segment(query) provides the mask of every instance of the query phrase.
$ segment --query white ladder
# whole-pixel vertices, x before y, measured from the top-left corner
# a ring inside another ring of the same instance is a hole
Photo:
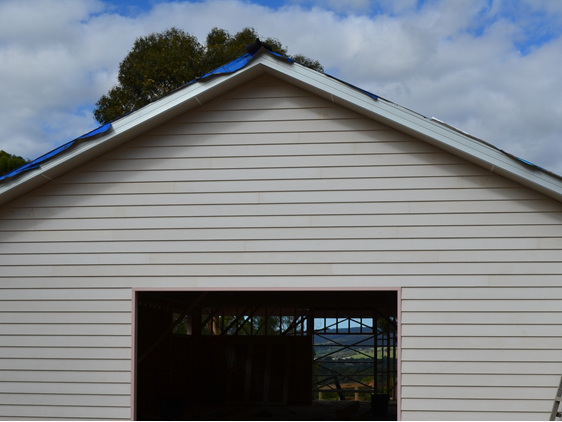
[[[561,417],[561,413],[559,411],[559,407],[560,403],[562,400],[562,376],[561,379],[559,387],[555,397],[553,407],[550,416],[550,421],[555,421],[557,417]]]

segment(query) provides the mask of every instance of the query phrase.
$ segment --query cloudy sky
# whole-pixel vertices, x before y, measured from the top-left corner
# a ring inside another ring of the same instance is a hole
[[[263,38],[274,37],[287,46],[290,54],[300,53],[320,61],[328,73],[428,117],[435,117],[520,157],[562,175],[562,0],[189,0],[0,0],[0,150],[33,159],[97,127],[92,112],[95,101],[115,84],[118,66],[138,37],[175,26],[194,35],[202,42],[213,27],[224,28],[233,34],[247,26],[254,27]]]

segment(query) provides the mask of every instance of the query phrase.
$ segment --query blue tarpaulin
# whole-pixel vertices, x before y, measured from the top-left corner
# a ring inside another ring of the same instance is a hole
[[[107,132],[112,127],[110,122],[59,147],[48,153],[36,159],[13,171],[0,177],[0,182],[10,179],[19,175],[24,172],[37,168],[44,162],[61,153],[74,145],[79,141],[88,139]],[[233,73],[245,67],[251,61],[255,54],[255,52],[251,53],[247,53],[240,57],[178,88],[180,89],[193,84],[205,78]],[[291,63],[295,62],[293,59],[286,57],[272,51],[267,50],[268,53],[283,59]],[[346,84],[358,90],[377,100],[377,96],[347,83]]]
[[[241,69],[247,65],[251,60],[253,58],[254,54],[247,53],[242,56],[212,71],[195,80],[190,83],[196,82],[197,80],[205,78],[214,75],[226,74],[233,73]],[[290,63],[294,63],[294,60],[271,51],[268,51],[268,53],[279,57],[286,60]]]
[[[111,124],[108,123],[59,147],[44,155],[22,166],[15,170],[0,177],[0,182],[13,178],[24,172],[38,168],[40,164],[63,152],[78,142],[105,133],[111,128]],[[202,79],[212,76],[217,75],[233,73],[243,68],[250,62],[254,55],[253,54],[248,53],[196,79],[179,88],[179,89],[197,82]],[[269,53],[285,59],[290,62],[293,62],[293,60],[270,51]]]
[[[252,59],[253,56],[248,53],[218,68],[214,70],[191,82],[192,83],[197,81],[197,80],[205,78],[209,76],[214,75],[227,74],[235,72],[246,66],[248,62]]]
[[[75,139],[63,145],[40,157],[22,166],[15,170],[0,177],[0,181],[7,179],[12,178],[22,173],[36,168],[40,166],[40,164],[61,153],[71,147],[78,142],[97,136],[106,132],[111,128],[111,124],[108,123],[90,132]]]

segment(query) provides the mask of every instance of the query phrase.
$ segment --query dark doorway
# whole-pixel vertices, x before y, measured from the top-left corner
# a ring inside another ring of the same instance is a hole
[[[391,402],[396,397],[397,363],[397,293],[393,291],[188,291],[143,291],[136,294],[136,418],[140,420],[191,420],[202,419],[221,420],[252,419],[303,420],[395,418]],[[371,404],[383,397],[383,404],[374,409]]]

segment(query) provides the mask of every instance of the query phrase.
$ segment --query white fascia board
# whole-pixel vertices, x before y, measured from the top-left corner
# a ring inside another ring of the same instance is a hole
[[[440,123],[380,98],[376,100],[361,91],[335,79],[312,70],[300,65],[290,65],[266,56],[262,60],[267,66],[271,73],[277,76],[336,103],[423,140],[433,145],[474,163],[488,170],[509,178],[562,202],[562,179],[548,172],[528,165],[505,154],[497,148],[480,141]]]

